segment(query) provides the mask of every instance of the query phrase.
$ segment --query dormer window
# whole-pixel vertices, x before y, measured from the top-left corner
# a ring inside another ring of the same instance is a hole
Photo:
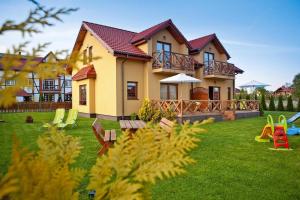
[[[87,50],[86,48],[83,52],[83,63],[84,65],[87,64]]]
[[[89,63],[91,63],[93,58],[92,52],[92,48],[94,47],[91,46],[88,48],[89,52]]]

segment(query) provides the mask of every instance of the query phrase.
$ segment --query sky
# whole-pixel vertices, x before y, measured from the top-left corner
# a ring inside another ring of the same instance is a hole
[[[295,75],[300,72],[300,1],[296,0],[245,0],[241,1],[233,0],[224,1],[220,0],[172,0],[163,1],[155,0],[144,1],[140,0],[81,0],[50,0],[38,2],[47,7],[71,7],[80,9],[76,12],[63,17],[64,23],[56,22],[55,26],[43,29],[43,33],[23,38],[20,33],[8,32],[0,36],[0,52],[5,52],[7,48],[24,41],[31,41],[32,46],[38,43],[52,42],[47,51],[52,51],[64,49],[71,51],[83,20],[138,32],[167,19],[171,19],[188,40],[194,39],[212,33],[216,33],[218,37],[232,57],[229,61],[244,70],[243,74],[237,76],[236,87],[252,80],[255,80],[272,85],[266,89],[273,90],[286,83],[291,83]],[[8,19],[12,19],[18,22],[26,17],[33,4],[25,0],[0,1],[0,8],[1,12],[0,23]]]

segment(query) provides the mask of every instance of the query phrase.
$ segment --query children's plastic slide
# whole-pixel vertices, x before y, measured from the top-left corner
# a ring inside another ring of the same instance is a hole
[[[295,135],[300,134],[300,128],[295,126],[296,125],[292,125],[292,127],[290,128],[288,128],[287,133],[287,135]],[[291,124],[292,123],[296,121],[298,119],[300,119],[300,112],[296,114],[287,120],[287,123]]]
[[[261,133],[261,135],[255,137],[255,140],[259,142],[270,142],[270,138],[274,137],[273,136],[274,130],[274,124],[273,119],[271,115],[268,115],[267,118],[267,123],[264,127]]]

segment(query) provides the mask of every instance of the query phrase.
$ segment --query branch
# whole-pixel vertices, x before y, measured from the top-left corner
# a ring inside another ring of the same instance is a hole
[[[78,8],[61,8],[57,9],[52,7],[48,9],[38,3],[37,1],[33,0],[28,0],[33,3],[36,7],[35,9],[30,11],[26,19],[19,23],[14,22],[16,21],[10,20],[6,20],[0,27],[0,35],[3,35],[5,32],[10,31],[17,31],[21,32],[23,37],[27,34],[30,36],[35,33],[40,33],[41,31],[38,27],[38,26],[45,27],[49,26],[53,26],[53,24],[51,20],[62,22],[61,16],[63,15],[67,15],[78,10]]]

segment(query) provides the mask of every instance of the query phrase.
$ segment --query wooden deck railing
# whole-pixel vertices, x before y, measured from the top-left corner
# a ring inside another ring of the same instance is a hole
[[[19,102],[7,107],[0,107],[0,113],[11,112],[37,112],[52,111],[57,109],[58,108],[63,108],[67,109],[67,110],[72,108],[72,102]]]
[[[223,62],[212,60],[214,61],[211,61],[204,63],[204,76],[213,75],[230,76],[235,76],[235,68],[234,64],[229,63],[225,62]]]
[[[154,52],[153,55],[153,65],[152,63],[153,69],[156,69],[161,68],[166,69],[181,70],[183,71],[194,72],[194,66],[196,62],[192,57],[188,55],[171,52],[165,51],[162,51],[158,52]]]
[[[235,111],[241,110],[242,111],[248,111],[259,110],[259,102],[256,100],[222,100],[224,101],[218,100],[152,100],[153,105],[158,109],[166,110],[170,109],[172,110],[179,116],[195,114],[208,113],[218,113],[230,110]]]

